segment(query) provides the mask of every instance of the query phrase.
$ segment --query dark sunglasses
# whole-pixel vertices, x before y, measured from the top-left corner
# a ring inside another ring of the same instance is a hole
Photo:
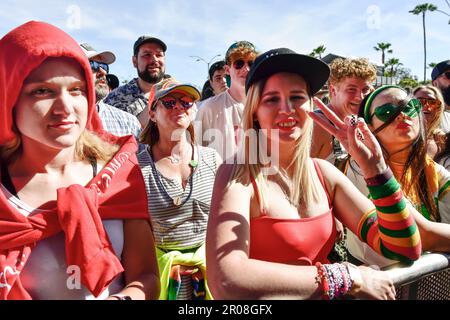
[[[233,65],[236,70],[239,70],[244,67],[244,66],[247,62],[248,67],[251,68],[252,64],[253,66],[254,61],[245,61],[241,59],[239,59],[235,61],[234,60]]]
[[[412,118],[417,117],[422,108],[421,102],[417,99],[413,98],[408,101],[404,106],[400,105],[400,106],[389,103],[376,107],[373,114],[370,117],[371,120],[375,115],[381,122],[386,122],[390,120],[394,115],[400,114],[399,109],[406,115]]]
[[[90,63],[91,68],[94,72],[98,72],[99,70],[99,68],[101,68],[108,73],[109,73],[109,68],[108,64],[100,62],[94,61],[89,61]]]
[[[164,97],[166,98],[162,98],[159,100],[166,109],[171,110],[176,106],[177,101],[179,102],[182,107],[183,108],[187,110],[194,106],[194,100],[188,97],[182,97],[178,98],[170,97]]]
[[[438,99],[426,98],[418,98],[418,99],[422,105],[422,109],[438,109],[441,105],[441,101],[437,100]]]
[[[450,80],[450,72],[446,72],[442,74],[446,77],[446,78]]]

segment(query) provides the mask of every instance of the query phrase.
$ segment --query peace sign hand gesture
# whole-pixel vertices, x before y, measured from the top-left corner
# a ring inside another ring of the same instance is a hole
[[[318,98],[314,98],[314,104],[324,113],[308,112],[308,115],[313,119],[315,123],[319,125],[325,130],[338,139],[354,160],[357,162],[366,178],[370,178],[383,172],[387,168],[381,148],[379,143],[362,118],[358,118],[354,115],[348,116],[343,121],[328,107]]]

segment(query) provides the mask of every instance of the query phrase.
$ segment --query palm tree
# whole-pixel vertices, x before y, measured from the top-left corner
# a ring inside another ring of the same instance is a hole
[[[322,59],[322,54],[326,51],[326,47],[323,45],[318,46],[317,48],[313,49],[313,50],[309,55],[316,58],[316,57],[320,57],[318,58]]]
[[[411,13],[415,15],[423,14],[422,15],[423,28],[424,46],[424,83],[426,80],[426,71],[427,65],[426,60],[426,36],[425,15],[428,10],[429,11],[431,12],[437,10],[437,8],[435,5],[428,3],[423,3],[425,4],[420,4],[416,6],[413,10],[409,11]]]
[[[378,45],[373,48],[377,51],[381,51],[382,55],[381,60],[383,68],[382,73],[381,83],[383,83],[383,78],[385,70],[385,52],[390,53],[394,52],[392,51],[394,50],[390,49],[391,45],[392,44],[388,43],[381,42],[376,44]]]
[[[446,15],[450,17],[450,14],[442,10],[437,9],[435,10]],[[449,8],[450,8],[450,4],[449,0],[445,0]],[[450,23],[450,19],[448,23],[449,25]]]
[[[428,64],[428,68],[432,68],[431,69],[435,67],[437,64],[438,63],[432,62]]]
[[[390,58],[385,64],[385,67],[390,67],[389,73],[388,71],[386,74],[386,75],[391,77],[391,85],[392,83],[392,78],[395,78],[397,74],[397,71],[400,65],[403,65],[398,58],[392,57],[394,58]]]

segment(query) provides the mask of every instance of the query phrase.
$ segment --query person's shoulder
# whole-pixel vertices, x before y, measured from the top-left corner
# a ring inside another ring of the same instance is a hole
[[[220,107],[223,102],[226,98],[226,91],[223,92],[217,95],[211,97],[203,101],[200,107],[198,108],[200,109],[215,108]]]
[[[327,160],[318,158],[310,158],[316,163],[321,174],[325,181],[329,181],[333,182],[338,177],[343,175],[343,173]]]
[[[445,157],[438,162],[440,163],[434,162],[434,163],[436,170],[437,174],[438,172],[439,179],[441,182],[444,181],[446,181],[445,182],[450,180],[450,172],[442,164],[449,160],[448,156],[446,157]]]

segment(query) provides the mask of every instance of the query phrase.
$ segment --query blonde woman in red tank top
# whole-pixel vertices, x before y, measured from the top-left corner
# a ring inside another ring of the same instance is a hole
[[[313,96],[325,84],[329,75],[329,67],[319,60],[296,53],[289,49],[281,48],[271,50],[258,56],[247,77],[246,84],[247,97],[243,120],[244,133],[243,144],[233,163],[225,162],[219,169],[216,177],[207,232],[207,275],[210,289],[215,299],[256,299],[279,298],[302,299],[337,299],[349,296],[366,299],[395,299],[395,289],[391,280],[385,272],[348,264],[330,264],[326,258],[333,245],[336,233],[334,216],[378,252],[396,260],[411,262],[419,258],[421,251],[421,242],[416,224],[404,202],[403,194],[383,159],[380,147],[365,125],[353,117],[339,125],[349,133],[347,149],[361,167],[374,199],[374,204],[360,193],[342,173],[326,161],[309,158],[311,142]]]

